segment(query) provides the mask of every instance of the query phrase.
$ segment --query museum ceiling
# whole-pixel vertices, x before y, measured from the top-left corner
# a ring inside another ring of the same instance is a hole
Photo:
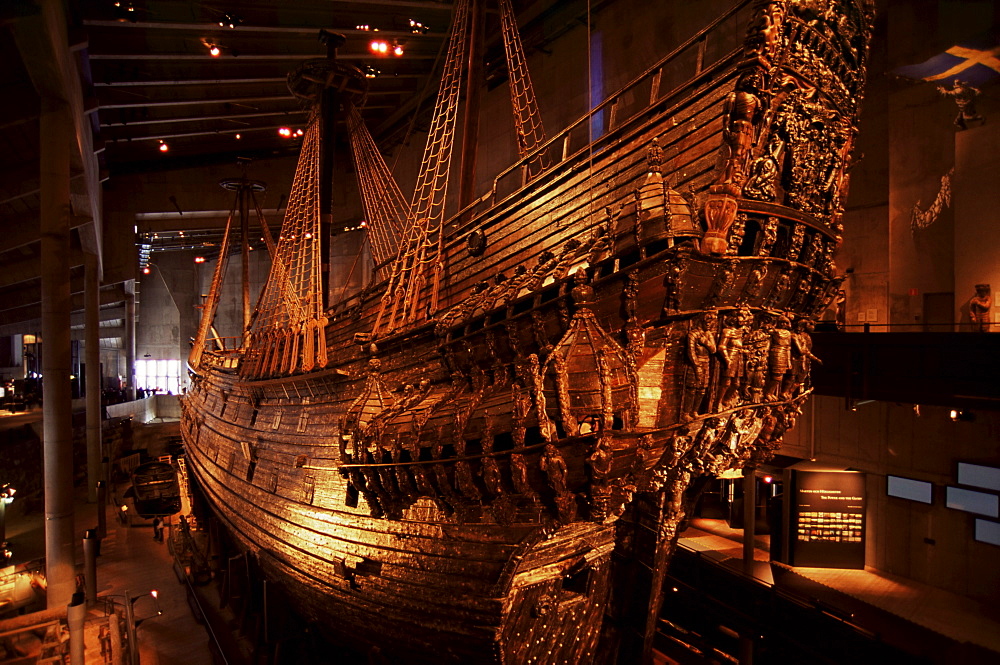
[[[73,209],[71,261],[73,297],[81,302],[83,251],[101,247],[100,184],[124,173],[167,171],[193,165],[232,164],[238,156],[256,159],[296,153],[309,104],[289,93],[288,76],[308,61],[335,56],[367,72],[367,90],[358,97],[362,113],[376,140],[385,145],[400,140],[412,123],[427,122],[419,114],[431,108],[453,3],[428,0],[269,0],[198,2],[179,0],[81,0],[67,4],[51,0],[19,0],[0,7],[0,57],[6,66],[0,70],[0,146],[6,161],[0,172],[0,263],[5,269],[0,284],[0,335],[36,327],[40,314],[40,121],[43,98],[68,97],[79,143],[70,160]],[[586,16],[586,1],[514,0],[527,51],[538,49]],[[485,62],[487,76],[498,82],[506,76],[494,3],[486,3]],[[116,276],[104,282],[104,290],[122,292]],[[328,35],[343,35],[345,41],[335,48]],[[385,53],[373,49],[372,42],[385,42]],[[107,294],[107,309],[121,304]]]

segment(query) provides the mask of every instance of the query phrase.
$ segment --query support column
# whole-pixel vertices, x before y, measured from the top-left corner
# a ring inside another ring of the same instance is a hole
[[[744,502],[743,521],[743,572],[748,576],[752,577],[754,573],[754,566],[756,510],[756,467],[746,466],[743,470],[743,498]],[[752,665],[754,653],[754,642],[751,634],[741,633],[739,639],[739,665]]]
[[[70,371],[71,367],[69,246],[71,209],[70,198],[70,153],[73,125],[68,107],[44,100],[40,122],[41,266],[43,368],[43,439],[47,605],[49,609],[64,608],[70,603],[75,589],[73,475]]]
[[[96,255],[87,253],[85,259],[85,357],[87,472],[88,503],[98,502],[97,482],[101,480],[101,382],[99,336],[99,293],[98,260]],[[103,510],[103,504],[98,509]]]
[[[135,388],[135,356],[136,352],[135,343],[135,293],[126,292],[126,316],[125,325],[126,341],[125,339],[126,363],[125,373],[126,381],[126,396],[129,401],[134,400],[136,395]]]
[[[756,499],[756,490],[755,467],[748,466],[743,469],[743,498],[744,502],[743,521],[743,572],[749,576],[753,575],[755,545]]]

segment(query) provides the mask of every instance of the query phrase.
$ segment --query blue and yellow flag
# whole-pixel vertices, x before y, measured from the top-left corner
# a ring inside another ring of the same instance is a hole
[[[920,64],[910,65],[895,69],[891,73],[907,78],[951,85],[957,78],[975,87],[986,83],[1000,75],[1000,36],[994,33],[984,33],[958,44]]]

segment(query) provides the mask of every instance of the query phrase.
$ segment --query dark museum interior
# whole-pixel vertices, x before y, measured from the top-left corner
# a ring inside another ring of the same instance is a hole
[[[7,157],[0,176],[0,663],[210,664],[381,663],[1000,663],[1000,312],[990,284],[1000,284],[1000,157],[1000,5],[990,0],[171,0],[11,0],[0,5],[0,146]]]

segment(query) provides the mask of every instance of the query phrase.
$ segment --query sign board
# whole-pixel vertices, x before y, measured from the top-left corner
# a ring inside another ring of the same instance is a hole
[[[857,472],[819,472],[795,470],[792,474],[792,501],[790,519],[790,564],[794,566],[863,569],[865,560],[864,524],[865,518],[865,475]]]

